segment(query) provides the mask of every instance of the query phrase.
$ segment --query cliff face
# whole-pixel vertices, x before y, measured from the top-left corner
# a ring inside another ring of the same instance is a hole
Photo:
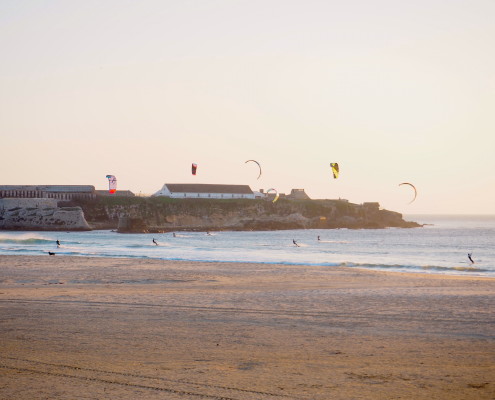
[[[179,230],[255,230],[356,228],[419,227],[417,223],[404,221],[400,213],[380,209],[377,203],[359,205],[337,200],[289,200],[281,199],[275,203],[263,200],[241,200],[185,199],[151,198],[112,198],[80,203],[87,221],[93,229],[114,229],[118,228],[119,232],[155,232]]]
[[[60,230],[64,231],[69,230],[89,230],[91,229],[85,219],[81,207],[57,207],[57,200],[51,199],[0,199],[0,229],[7,230],[42,230],[53,231]]]

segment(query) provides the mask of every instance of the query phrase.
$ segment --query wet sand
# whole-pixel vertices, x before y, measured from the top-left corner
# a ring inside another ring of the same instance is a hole
[[[375,272],[348,268],[251,264],[174,262],[154,260],[89,258],[49,256],[0,256],[0,399],[367,399],[495,399],[495,279],[484,278]]]

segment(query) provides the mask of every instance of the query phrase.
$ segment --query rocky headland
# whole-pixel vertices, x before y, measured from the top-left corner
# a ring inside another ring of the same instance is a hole
[[[393,227],[409,228],[421,226],[415,222],[405,221],[400,213],[381,209],[378,203],[353,204],[345,200],[295,200],[281,199],[275,203],[261,199],[255,200],[243,199],[231,200],[209,199],[173,199],[160,197],[140,198],[125,198],[100,198],[94,201],[87,201],[76,203],[83,209],[85,217],[92,229],[116,229],[120,232],[162,232],[186,230],[190,231],[247,230],[319,229],[349,228],[354,229],[373,229]]]
[[[363,229],[375,229],[393,227],[409,228],[421,226],[415,222],[405,221],[400,213],[381,209],[378,203],[353,204],[345,200],[297,200],[281,199],[275,203],[260,199],[255,200],[247,199],[222,200],[218,199],[173,199],[161,197],[99,197],[91,200],[58,201],[54,199],[0,199],[0,230],[42,230],[53,231],[62,230],[71,231],[102,229],[114,229],[122,233],[138,233],[180,231],[259,230],[310,229],[333,229],[340,228]]]

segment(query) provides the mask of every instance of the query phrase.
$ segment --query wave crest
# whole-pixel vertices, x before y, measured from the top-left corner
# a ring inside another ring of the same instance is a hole
[[[46,238],[40,235],[34,234],[12,235],[4,234],[0,236],[0,243],[19,244],[39,244],[54,243],[56,240]]]

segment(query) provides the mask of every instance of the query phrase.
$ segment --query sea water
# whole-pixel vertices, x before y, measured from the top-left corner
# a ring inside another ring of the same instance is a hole
[[[111,231],[69,232],[24,232],[0,231],[0,255],[30,255],[47,256],[49,251],[61,255],[101,257],[121,257],[214,262],[247,262],[298,265],[318,265],[330,268],[338,266],[394,271],[495,277],[495,216],[451,216],[411,215],[404,218],[426,225],[420,228],[362,229],[358,230],[344,229],[321,230],[317,229],[266,231],[174,232],[159,234],[121,234]],[[474,264],[468,259],[468,253],[472,253]],[[57,248],[56,240],[62,244]]]

